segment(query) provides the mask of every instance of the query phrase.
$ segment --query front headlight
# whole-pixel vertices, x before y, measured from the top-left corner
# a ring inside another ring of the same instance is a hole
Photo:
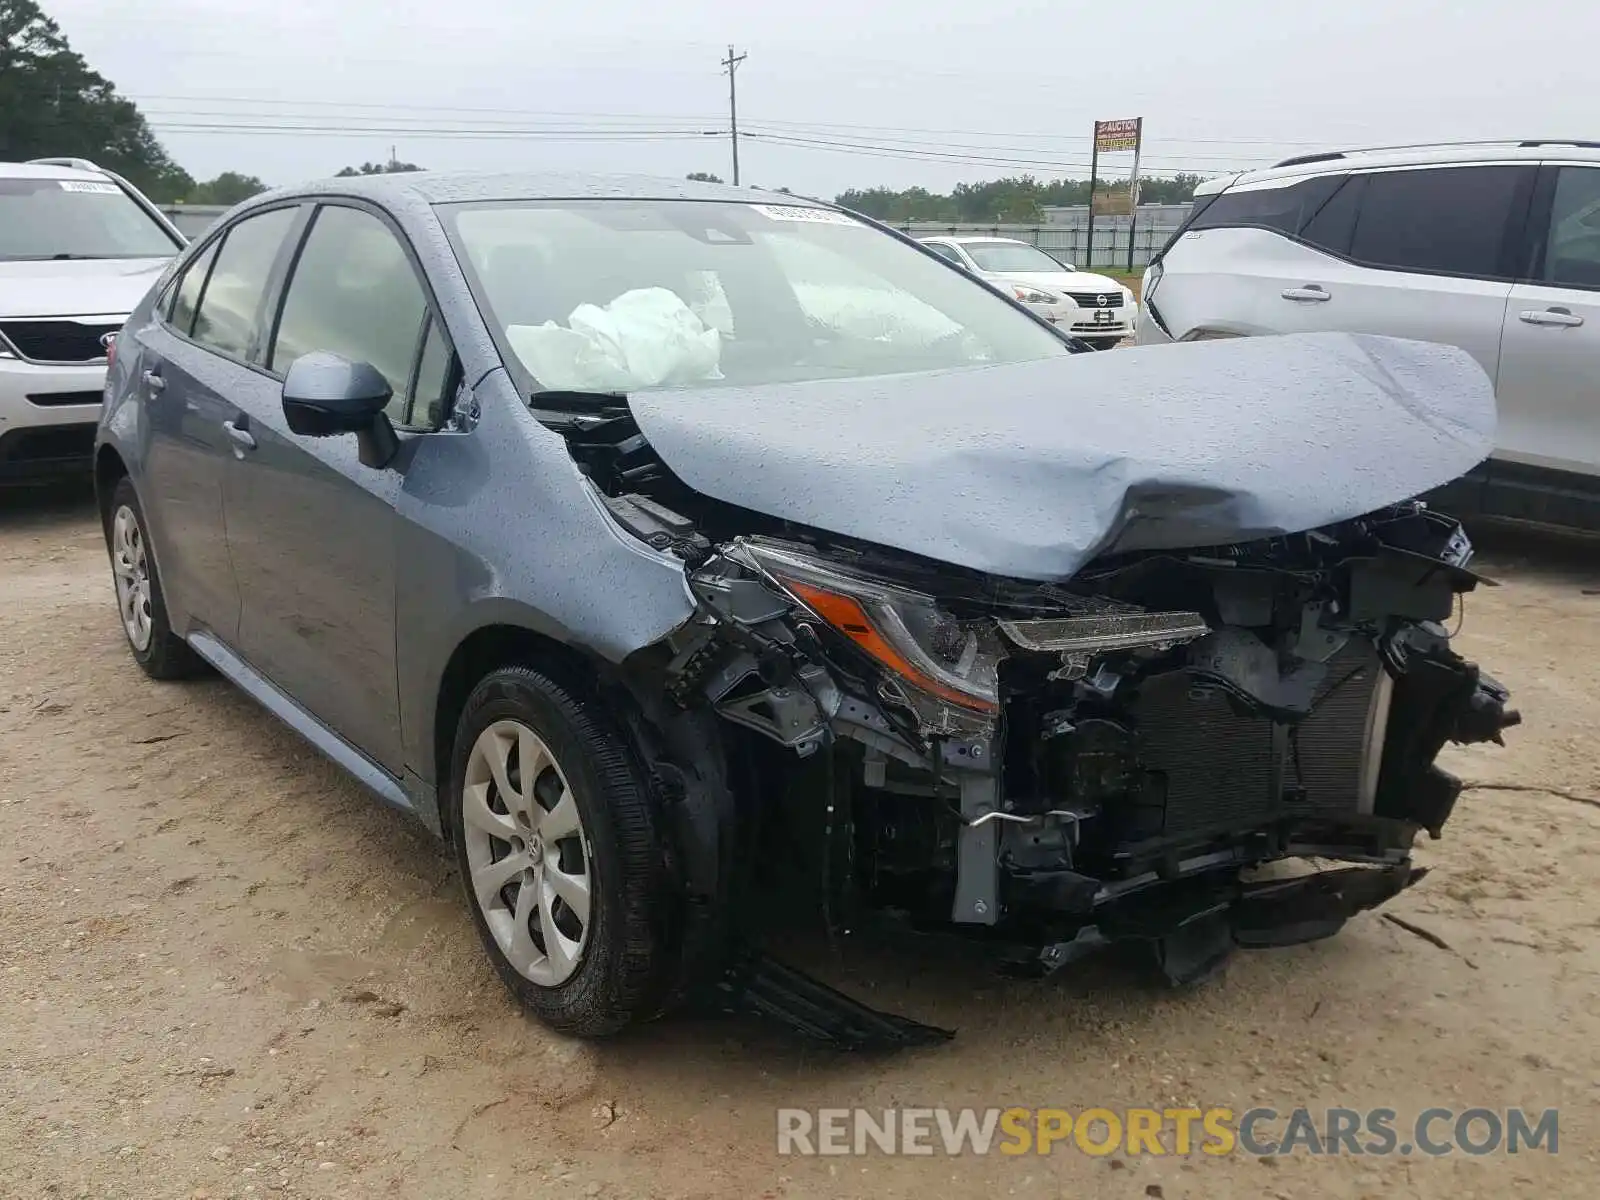
[[[1135,302],[1132,290],[1124,286],[1121,290],[1122,294],[1123,306],[1133,306]]]
[[[1014,286],[1012,290],[1016,299],[1024,303],[1031,303],[1054,304],[1058,302],[1057,297],[1050,293],[1034,288],[1019,286]]]
[[[844,637],[886,672],[887,695],[918,707],[914,693],[954,705],[973,714],[993,715],[998,712],[998,668],[1001,652],[993,620],[964,621],[942,610],[933,597],[878,580],[844,571],[802,553],[756,541],[741,543],[754,565],[831,628]]]

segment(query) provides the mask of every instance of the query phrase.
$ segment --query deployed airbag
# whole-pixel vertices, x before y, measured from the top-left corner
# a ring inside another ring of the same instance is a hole
[[[562,390],[626,390],[667,385],[696,383],[719,378],[720,333],[706,324],[676,293],[662,287],[629,290],[603,307],[582,303],[571,314],[566,328],[549,321],[540,326],[510,325],[506,335],[514,352],[544,388]]]
[[[1101,552],[1219,545],[1310,529],[1361,515],[1452,481],[1488,457],[1496,439],[1491,382],[1469,354],[1456,348],[1366,335],[1311,334],[1235,339],[1067,356],[1025,363],[858,379],[636,393],[628,401],[638,425],[663,460],[687,485],[709,496],[776,517],[977,570],[1027,579],[1066,579]]]

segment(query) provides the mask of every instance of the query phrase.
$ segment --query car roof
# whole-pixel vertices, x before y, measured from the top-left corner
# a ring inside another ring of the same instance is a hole
[[[822,202],[785,193],[680,179],[624,174],[520,172],[442,172],[422,171],[379,175],[331,178],[270,192],[269,199],[336,194],[361,196],[380,201],[404,198],[429,204],[467,203],[484,201],[594,199],[687,200],[776,204],[809,207],[826,207]]]
[[[1271,167],[1242,172],[1206,181],[1196,188],[1196,195],[1207,195],[1233,187],[1273,183],[1330,174],[1390,167],[1466,164],[1492,162],[1538,162],[1556,160],[1600,163],[1600,141],[1545,139],[1499,140],[1330,150],[1286,159]]]
[[[107,176],[99,171],[91,171],[51,164],[0,162],[0,178],[23,179],[106,181]]]

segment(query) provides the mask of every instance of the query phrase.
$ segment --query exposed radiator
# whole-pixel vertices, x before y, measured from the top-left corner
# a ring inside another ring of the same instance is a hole
[[[1277,731],[1270,720],[1237,713],[1226,697],[1213,689],[1198,689],[1188,672],[1178,671],[1145,680],[1129,712],[1136,723],[1139,762],[1145,773],[1146,787],[1119,830],[1122,841],[1177,835],[1219,826],[1259,824],[1277,813],[1330,814],[1358,811],[1369,724],[1377,707],[1382,666],[1373,647],[1365,641],[1353,641],[1330,661],[1311,714],[1292,731]],[[1275,781],[1281,781],[1283,801],[1274,796]]]

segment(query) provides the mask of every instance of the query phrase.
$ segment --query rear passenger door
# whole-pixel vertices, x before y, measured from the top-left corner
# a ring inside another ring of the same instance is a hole
[[[1525,279],[1513,286],[1505,320],[1498,394],[1501,456],[1536,466],[1600,476],[1600,165],[1550,165],[1543,169],[1534,205],[1530,266]]]
[[[1500,333],[1532,191],[1534,168],[1526,164],[1483,165],[1409,168],[1352,174],[1303,227],[1301,237],[1309,246],[1327,251],[1316,263],[1297,263],[1273,283],[1283,285],[1268,302],[1277,307],[1276,327],[1283,331],[1328,330],[1369,333],[1455,345],[1471,353],[1493,381],[1499,369]]]
[[[378,210],[340,201],[319,206],[291,267],[263,362],[275,383],[245,413],[251,444],[227,474],[226,503],[229,545],[243,598],[238,639],[242,655],[297,702],[396,778],[401,772],[395,633],[397,519],[393,508],[409,456],[404,432],[426,433],[441,426],[455,362],[452,346],[400,232]],[[355,436],[305,437],[289,431],[283,410],[281,380],[297,358],[316,350],[377,367],[394,391],[388,414],[403,439],[396,461],[380,469],[361,464]]]

